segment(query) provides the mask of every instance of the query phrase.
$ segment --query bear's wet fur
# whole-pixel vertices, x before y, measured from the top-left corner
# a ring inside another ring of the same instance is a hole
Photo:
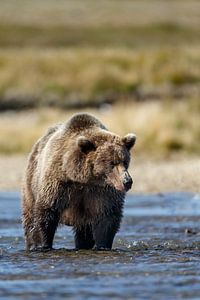
[[[23,184],[22,195],[22,216],[27,250],[52,249],[54,235],[59,223],[73,226],[75,237],[75,247],[78,249],[111,249],[114,237],[119,228],[122,216],[124,200],[126,191],[131,188],[132,180],[127,170],[130,162],[130,150],[135,143],[136,138],[134,134],[129,134],[122,138],[114,133],[108,131],[104,125],[93,116],[85,113],[82,113],[73,115],[70,120],[65,123],[56,125],[50,128],[45,135],[36,142],[29,156],[28,163]]]

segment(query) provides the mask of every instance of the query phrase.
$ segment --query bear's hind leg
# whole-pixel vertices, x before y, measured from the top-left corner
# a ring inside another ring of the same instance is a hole
[[[92,229],[90,225],[86,225],[86,226],[80,228],[76,228],[75,231],[75,245],[76,249],[92,249],[95,243],[93,238]]]

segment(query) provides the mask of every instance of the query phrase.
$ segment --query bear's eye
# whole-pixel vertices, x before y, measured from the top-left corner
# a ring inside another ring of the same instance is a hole
[[[115,162],[111,162],[111,168],[113,169],[116,165],[116,163]]]
[[[117,162],[111,162],[111,167],[114,168],[114,167],[119,165],[121,163]]]
[[[127,161],[126,160],[123,164],[126,169],[128,169],[128,167],[129,165]]]

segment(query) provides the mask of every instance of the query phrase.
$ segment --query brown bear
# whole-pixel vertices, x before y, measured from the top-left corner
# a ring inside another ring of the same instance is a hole
[[[135,144],[136,136],[130,133],[123,138],[107,130],[103,124],[93,116],[85,113],[80,113],[73,116],[68,122],[56,125],[48,130],[46,134],[36,142],[29,157],[22,192],[23,196],[22,203],[23,224],[25,232],[26,246],[27,250],[43,250],[52,248],[54,235],[59,223],[63,223],[67,225],[73,226],[75,234],[75,245],[77,249],[111,249],[114,237],[119,228],[122,215],[125,193],[132,187],[132,180],[127,170],[129,165],[130,157],[130,149]]]

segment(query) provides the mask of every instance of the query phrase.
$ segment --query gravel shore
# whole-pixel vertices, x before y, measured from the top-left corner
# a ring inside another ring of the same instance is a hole
[[[130,172],[133,177],[134,183],[133,188],[130,192],[137,193],[150,193],[171,192],[178,191],[199,192],[200,172],[200,159],[196,157],[192,157],[178,160],[173,159],[157,161],[144,159],[135,159],[134,164],[131,164],[130,168]],[[27,159],[27,156],[23,155],[15,155],[13,156],[0,156],[0,191],[19,191]]]

